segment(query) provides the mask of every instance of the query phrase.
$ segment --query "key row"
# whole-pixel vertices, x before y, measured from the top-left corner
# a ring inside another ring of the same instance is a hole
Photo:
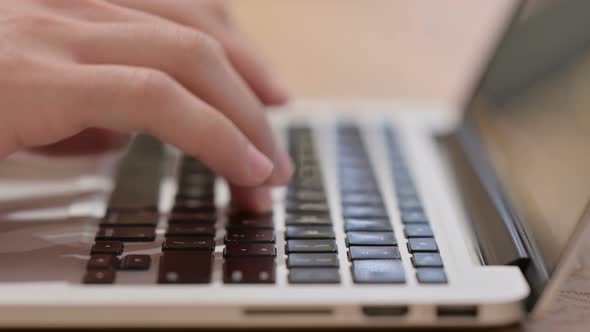
[[[348,257],[351,262],[352,277],[355,283],[405,283],[405,276],[397,243],[382,196],[373,171],[371,163],[358,127],[350,125],[343,125],[338,128],[338,174],[344,230],[346,234],[346,245],[348,249]]]
[[[439,249],[430,226],[428,217],[424,209],[414,182],[414,180],[398,139],[397,134],[393,128],[388,126],[385,130],[386,145],[393,178],[397,203],[400,212],[401,220],[404,225],[404,235],[407,239],[407,248],[409,253],[412,254],[412,263],[416,270],[416,277],[419,283],[425,283],[434,284],[447,282]]]

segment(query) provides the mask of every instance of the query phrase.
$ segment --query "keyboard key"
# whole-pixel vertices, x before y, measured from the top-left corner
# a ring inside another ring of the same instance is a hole
[[[402,212],[401,217],[403,223],[405,224],[424,223],[428,223],[428,218],[423,211],[412,211],[410,212]]]
[[[116,240],[126,242],[149,242],[154,241],[156,236],[155,232],[155,228],[151,227],[101,227],[98,232],[96,236],[96,240]]]
[[[401,257],[399,250],[396,246],[382,247],[354,246],[350,246],[348,254],[350,260],[369,259],[400,259]]]
[[[287,193],[287,198],[288,200],[292,200],[310,202],[325,202],[326,200],[326,196],[324,192],[324,191],[299,190],[298,190],[296,191]]]
[[[398,207],[403,211],[421,211],[422,209],[422,204],[418,198],[414,196],[408,196],[404,197],[399,197],[398,200]]]
[[[404,227],[404,231],[406,238],[421,237],[432,237],[433,235],[432,231],[429,225],[427,224],[409,224]]]
[[[235,258],[231,258],[224,261],[223,270],[223,279],[224,283],[275,283],[275,267],[276,265],[273,258],[243,258],[239,259]]]
[[[300,284],[323,283],[321,284],[330,283],[340,283],[340,276],[338,268],[306,268],[299,267],[290,269],[288,277],[289,283],[294,284]]]
[[[412,258],[412,262],[415,267],[442,267],[443,263],[441,257],[438,253],[415,253]]]
[[[434,239],[432,238],[409,238],[407,246],[408,246],[408,250],[412,253],[417,252],[436,252],[438,251],[438,247]]]
[[[214,200],[214,191],[212,188],[194,187],[183,187],[181,186],[178,191],[176,195],[176,199],[197,199]]]
[[[297,202],[293,203],[289,203],[286,208],[287,213],[313,214],[325,215],[329,214],[329,206],[325,203],[302,203]]]
[[[275,238],[273,230],[263,229],[230,229],[226,234],[224,243],[228,244],[247,243],[275,243]]]
[[[160,258],[158,277],[158,283],[209,283],[211,279],[213,256],[210,252],[188,251],[165,251]]]
[[[211,225],[189,224],[173,224],[168,227],[166,234],[167,237],[189,237],[196,236],[194,237],[204,236],[208,236],[212,237],[216,234],[215,228]]]
[[[172,212],[175,213],[182,213],[203,212],[210,212],[215,210],[215,205],[213,200],[207,199],[179,199],[175,201],[174,206]]]
[[[229,222],[227,226],[229,228],[257,228],[270,229],[274,228],[273,219],[272,215],[261,215],[259,216],[237,216],[231,217]]]
[[[215,246],[213,238],[195,237],[184,238],[182,237],[173,237],[165,239],[162,250],[165,251],[181,250],[186,251],[194,250],[195,251],[213,251]]]
[[[344,218],[388,218],[387,211],[382,207],[360,206],[344,206],[342,210],[342,214]]]
[[[131,254],[133,255],[128,255],[123,258],[121,264],[121,269],[126,270],[148,270],[151,264],[151,258],[149,255]]]
[[[354,260],[352,263],[352,267],[353,279],[355,283],[405,283],[405,276],[401,260]]]
[[[285,237],[287,240],[294,239],[334,239],[335,235],[332,227],[328,226],[287,226],[285,233]]]
[[[377,185],[373,183],[361,182],[345,182],[339,184],[341,193],[345,194],[352,193],[360,193],[372,195],[379,193],[379,189]]]
[[[179,182],[179,187],[208,187],[212,188],[215,182],[215,178],[209,174],[197,173],[186,173],[180,175]]]
[[[393,232],[348,232],[346,240],[347,246],[353,246],[357,245],[362,246],[393,246],[398,245]]]
[[[85,275],[83,279],[83,284],[110,284],[114,283],[115,279],[115,271],[106,269],[98,270],[88,270]]]
[[[293,253],[288,255],[287,265],[289,268],[298,267],[338,267],[339,265],[338,257],[336,254],[328,253]]]
[[[215,212],[205,212],[179,213],[177,212],[170,215],[168,223],[169,225],[176,224],[213,224],[217,221],[217,216]]]
[[[130,211],[126,212],[110,213],[101,221],[101,226],[115,227],[122,226],[129,226],[138,227],[136,226],[154,227],[158,224],[159,217],[158,213],[143,211]]]
[[[119,265],[119,261],[117,257],[112,255],[94,255],[89,258],[86,268],[90,270],[93,269],[117,269]]]
[[[229,244],[225,246],[224,253],[224,257],[230,258],[231,257],[272,257],[276,256],[276,250],[273,244]]]
[[[331,225],[332,223],[331,219],[327,216],[307,215],[287,215],[285,223],[287,225]]]
[[[342,205],[352,206],[350,205],[378,206],[382,206],[383,202],[381,196],[378,194],[366,194],[350,193],[346,193],[341,196]]]
[[[387,219],[363,219],[349,218],[344,220],[345,230],[346,232],[355,231],[375,231],[388,232],[392,231],[392,227],[390,221]]]
[[[336,244],[334,240],[288,240],[286,247],[286,254],[295,253],[337,253],[337,248]]]
[[[442,268],[422,267],[417,269],[417,278],[419,283],[423,283],[436,284],[447,283],[446,274]]]
[[[123,242],[119,241],[96,241],[91,250],[92,255],[98,254],[117,255],[117,256],[122,254],[124,247]]]

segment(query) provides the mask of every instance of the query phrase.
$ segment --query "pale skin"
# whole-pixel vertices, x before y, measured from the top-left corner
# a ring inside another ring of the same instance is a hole
[[[238,208],[260,211],[271,208],[270,187],[285,184],[293,173],[293,166],[288,156],[277,143],[271,131],[264,106],[284,103],[288,99],[285,91],[264,63],[234,27],[222,1],[216,0],[21,0],[17,1],[0,1],[0,148],[0,160],[22,149],[33,149],[37,151],[60,151],[59,146],[95,147],[115,145],[126,139],[126,134],[138,132],[151,134],[199,159],[231,183],[233,202]]]

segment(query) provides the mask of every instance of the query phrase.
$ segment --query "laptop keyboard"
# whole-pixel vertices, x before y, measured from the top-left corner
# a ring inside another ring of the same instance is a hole
[[[195,159],[183,155],[179,168],[177,190],[172,209],[164,225],[160,225],[157,209],[159,186],[152,183],[162,176],[158,163],[135,162],[133,148],[122,163],[106,216],[102,219],[90,252],[83,284],[114,284],[119,271],[138,273],[154,268],[158,271],[155,282],[163,284],[207,284],[212,282],[215,254],[222,254],[222,282],[228,284],[274,284],[277,280],[277,257],[285,255],[288,284],[340,284],[344,273],[350,273],[351,280],[358,284],[406,283],[411,274],[415,274],[415,280],[422,284],[446,284],[447,280],[439,250],[412,176],[394,129],[388,126],[384,132],[391,177],[403,229],[394,229],[360,129],[352,125],[340,125],[336,131],[336,168],[343,230],[335,228],[327,190],[312,130],[307,127],[293,127],[288,130],[288,148],[296,167],[295,173],[286,190],[285,199],[284,232],[276,233],[272,213],[255,215],[218,209],[215,205],[215,174]],[[162,241],[161,254],[155,255],[126,253],[125,245],[130,243]],[[142,152],[161,153],[155,140],[141,136],[137,140]],[[403,267],[401,250],[409,254],[414,272]],[[346,233],[344,246],[339,247],[336,240],[336,232]],[[338,256],[342,253],[348,257],[348,266],[343,266]],[[285,248],[277,248],[277,236],[284,237]],[[157,234],[158,227],[165,229],[162,240]],[[398,243],[397,232],[404,236],[404,243]]]

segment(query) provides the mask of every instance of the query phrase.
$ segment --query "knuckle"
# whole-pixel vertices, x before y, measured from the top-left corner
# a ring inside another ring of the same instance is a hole
[[[212,37],[200,31],[192,30],[182,28],[177,31],[176,36],[177,45],[182,53],[190,58],[205,62],[209,64],[219,62],[223,57],[223,51],[219,42]]]
[[[153,96],[158,94],[165,89],[169,79],[166,74],[157,70],[149,69],[136,69],[138,70],[133,70],[129,78],[127,84],[131,91],[139,97],[150,98]]]

